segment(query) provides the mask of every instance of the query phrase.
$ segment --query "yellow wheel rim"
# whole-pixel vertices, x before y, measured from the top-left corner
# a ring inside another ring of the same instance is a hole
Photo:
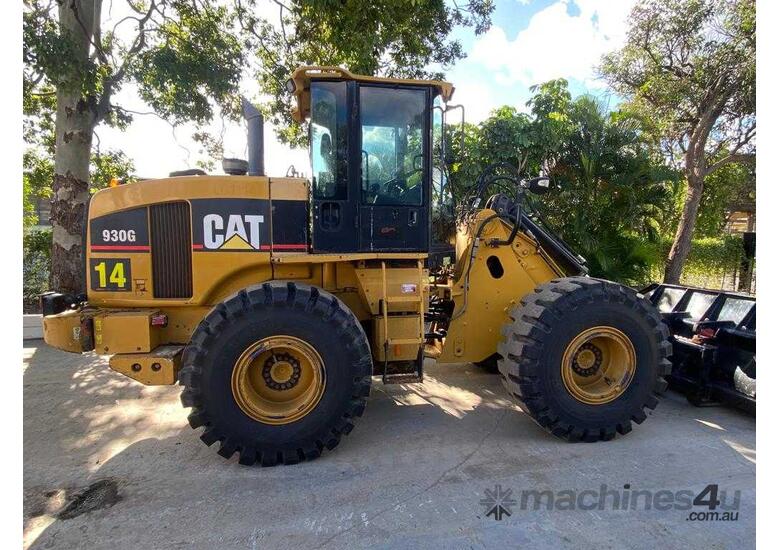
[[[290,336],[273,336],[261,340],[248,347],[236,361],[231,378],[231,388],[235,400],[244,413],[259,422],[272,425],[288,424],[306,416],[319,402],[324,392],[326,380],[324,364],[321,357],[312,346],[300,339]]]
[[[593,405],[602,405],[617,399],[630,385],[636,370],[636,353],[630,339],[621,331],[615,328],[606,326],[597,326],[584,331],[571,341],[564,352],[561,364],[561,375],[567,391],[578,401]]]

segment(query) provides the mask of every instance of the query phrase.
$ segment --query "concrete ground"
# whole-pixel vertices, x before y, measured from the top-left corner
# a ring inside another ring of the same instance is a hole
[[[726,408],[693,408],[680,395],[670,394],[643,425],[609,443],[567,444],[548,435],[508,401],[498,378],[472,365],[430,367],[424,383],[399,386],[374,385],[365,416],[336,450],[311,463],[271,468],[243,467],[203,445],[186,423],[186,410],[179,405],[179,387],[144,387],[109,370],[106,360],[93,355],[80,356],[52,350],[40,341],[25,341],[24,375],[24,532],[26,548],[336,548],[340,547],[463,548],[503,547],[554,548],[750,547],[755,544],[755,419]],[[523,490],[569,491],[623,490],[628,483],[631,490],[702,491],[708,484],[718,484],[723,504],[734,505],[735,490],[740,492],[737,521],[687,521],[689,510],[644,510],[645,497],[637,497],[635,510],[611,509],[616,497],[605,496],[606,510],[568,510],[562,499],[557,510],[519,508]],[[498,485],[518,501],[500,521],[486,515],[488,507],[479,502]]]

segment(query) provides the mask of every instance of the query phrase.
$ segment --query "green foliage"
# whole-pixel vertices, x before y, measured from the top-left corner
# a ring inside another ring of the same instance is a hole
[[[457,200],[468,195],[481,171],[491,164],[502,161],[518,167],[524,174],[533,175],[542,169],[552,177],[555,188],[543,197],[528,197],[555,231],[588,260],[592,275],[630,283],[648,281],[650,267],[657,261],[658,246],[663,229],[669,222],[672,193],[677,174],[664,166],[654,154],[652,146],[643,139],[637,119],[608,112],[595,98],[584,96],[572,100],[565,80],[556,80],[534,88],[536,93],[529,102],[531,116],[505,106],[492,112],[490,117],[478,126],[467,125],[464,150],[459,152],[459,140],[454,140],[452,144],[460,161],[451,168],[452,190]],[[489,189],[488,194],[502,190]]]
[[[667,219],[667,206],[671,200],[671,186],[669,180],[676,176],[654,160],[634,120],[612,116],[592,97],[581,97],[571,102],[565,113],[565,138],[559,148],[555,164],[550,172],[560,189],[543,197],[540,209],[551,224],[588,260],[592,275],[630,283],[639,282],[646,278],[654,253],[651,243],[657,242]]]
[[[51,185],[54,173],[54,165],[51,157],[43,155],[37,150],[32,148],[25,151],[23,155],[23,223],[25,228],[38,223],[35,207],[37,201],[42,198],[49,197],[51,193]]]
[[[48,283],[50,268],[50,259],[40,253],[25,255],[23,263],[23,306],[26,311],[35,309],[40,295],[48,290],[49,286]]]
[[[568,82],[564,79],[557,79],[530,88],[536,93],[527,103],[534,117],[534,123],[532,127],[532,139],[528,140],[525,146],[530,147],[541,168],[543,164],[554,164],[566,143],[566,138],[575,130],[570,115],[572,98],[568,88]]]
[[[51,185],[54,175],[54,166],[53,159],[40,148],[29,148],[24,152],[23,161],[23,226],[26,228],[47,220],[38,220],[35,211],[35,206],[38,200],[50,198],[51,194]],[[113,178],[129,181],[133,180],[134,164],[123,152],[114,150],[102,152],[95,150],[91,156],[90,173],[90,188],[92,192],[107,186]]]
[[[140,96],[162,117],[174,123],[190,120],[204,123],[212,118],[214,102],[226,113],[238,116],[238,102],[235,96],[247,55],[240,33],[236,33],[236,12],[233,6],[183,0],[127,1],[130,14],[104,30],[98,23],[90,36],[91,54],[85,59],[78,53],[75,34],[82,33],[83,28],[67,29],[61,27],[56,5],[38,0],[25,0],[24,22],[25,112],[30,115],[53,109],[53,101],[44,102],[43,98],[50,97],[55,89],[79,90],[94,116],[95,124],[103,122],[121,127],[131,122],[133,113],[111,102],[113,96],[123,84],[131,81],[138,85]],[[76,10],[77,19],[85,17],[81,3],[73,2],[63,9]],[[96,17],[101,17],[101,1],[96,6]]]
[[[685,269],[690,273],[704,272],[731,271],[738,269],[740,262],[743,258],[744,254],[741,236],[733,235],[721,235],[723,236],[694,239],[691,253]]]
[[[617,92],[630,99],[622,108],[642,120],[645,131],[658,143],[669,160],[683,168],[688,188],[677,226],[675,252],[669,260],[664,279],[669,282],[677,282],[683,269],[685,254],[699,220],[707,224],[703,234],[711,234],[717,225],[717,212],[725,198],[722,189],[701,193],[711,182],[706,179],[726,164],[750,161],[755,157],[756,106],[755,99],[755,70],[756,56],[754,0],[643,0],[634,7],[629,19],[630,26],[625,45],[621,49],[604,56],[600,72]],[[702,217],[698,215],[700,195],[710,198],[709,212]]]
[[[40,231],[25,231],[23,239],[23,304],[26,309],[32,309],[36,307],[39,295],[49,289],[48,283],[50,266],[50,256],[52,240],[52,230],[42,230]]]
[[[726,164],[707,177],[696,221],[696,237],[715,237],[721,235],[725,227],[728,210],[755,209],[756,192],[754,167],[750,164],[739,163]]]
[[[229,32],[236,22],[235,13],[222,6],[184,1],[170,1],[170,5],[176,17],[163,20],[155,32],[157,38],[156,43],[140,53],[133,61],[129,73],[139,85],[140,96],[161,116],[176,123],[190,120],[200,123],[209,122],[213,116],[211,99],[221,106],[224,112],[238,113],[238,104],[234,95],[238,87],[246,56],[240,37]]]
[[[55,5],[37,0],[25,0],[23,16],[23,61],[25,68],[25,107],[35,109],[33,103],[41,100],[42,95],[33,93],[39,84],[51,86],[55,85],[63,88],[87,91],[91,88],[99,87],[98,78],[99,66],[92,58],[85,63],[79,59],[73,37],[68,31],[61,30],[54,13]],[[43,82],[43,74],[47,79]]]
[[[629,106],[653,124],[659,138],[666,140],[670,150],[683,154],[687,146],[685,141],[678,141],[681,136],[708,142],[707,155],[715,155],[724,151],[724,146],[738,144],[747,137],[746,146],[755,127],[755,4],[753,0],[644,0],[633,9],[626,46],[604,57],[600,72],[617,91],[631,100]],[[700,131],[694,135],[697,125]]]
[[[54,155],[53,131],[56,89],[78,89],[94,118],[94,127],[102,123],[122,127],[132,122],[135,113],[113,102],[117,91],[128,82],[136,83],[141,98],[161,117],[175,124],[188,120],[204,124],[213,118],[217,106],[222,114],[235,119],[240,115],[239,83],[246,66],[254,63],[262,92],[272,97],[265,110],[285,141],[299,145],[306,140],[301,128],[291,120],[291,98],[283,84],[296,67],[309,64],[340,65],[363,74],[417,77],[442,77],[441,72],[426,69],[434,65],[442,69],[464,56],[460,43],[447,35],[457,26],[473,26],[478,34],[488,29],[493,8],[492,0],[467,0],[456,6],[441,1],[385,0],[368,3],[357,0],[296,0],[277,4],[280,12],[275,25],[261,16],[261,3],[254,0],[221,3],[193,2],[186,0],[126,0],[131,14],[105,27],[89,28],[91,45],[88,57],[79,53],[76,38],[83,28],[63,29],[57,9],[72,10],[83,19],[86,3],[76,1],[62,6],[41,0],[25,0],[24,21],[24,90],[25,142],[44,147],[50,156]],[[217,139],[200,131],[194,136],[210,156],[222,148]],[[95,4],[97,19],[101,19],[101,0]],[[40,135],[48,136],[44,145]]]
[[[273,3],[279,8],[279,25],[273,25],[259,15],[262,11],[256,0],[231,0],[221,3],[186,0],[126,0],[128,15],[112,19],[112,4],[101,0],[70,0],[63,2],[24,0],[23,42],[24,137],[29,149],[25,157],[24,202],[26,226],[34,223],[34,201],[49,194],[55,171],[87,180],[87,162],[95,128],[102,124],[123,128],[133,121],[134,112],[116,103],[119,90],[130,82],[137,87],[139,96],[161,117],[174,125],[188,120],[206,124],[217,112],[235,119],[240,116],[239,85],[245,66],[255,64],[262,91],[272,99],[265,109],[285,140],[296,145],[305,142],[301,127],[292,124],[289,94],[283,85],[296,66],[309,64],[340,65],[360,73],[394,76],[442,76],[428,67],[444,68],[464,55],[460,43],[447,37],[456,26],[473,26],[478,33],[487,30],[493,6],[491,0],[464,0],[463,4],[416,0],[291,0]],[[129,176],[133,163],[118,151],[92,157],[90,174],[93,189],[105,185],[112,175]],[[70,117],[72,139],[55,151],[54,128],[55,117]],[[199,131],[194,137],[211,156],[222,148],[220,141]],[[75,236],[81,223],[70,216],[52,216],[64,220],[57,228]],[[61,277],[78,285],[82,277],[75,273]],[[55,210],[80,206],[57,200]],[[71,185],[66,179],[61,185],[66,195]]]
[[[42,229],[40,230],[29,230],[24,232],[23,239],[23,249],[26,254],[41,254],[47,259],[49,258],[51,250],[52,236],[52,229]]]
[[[109,150],[104,152],[94,151],[91,157],[90,172],[90,190],[93,192],[103,188],[107,187],[112,179],[122,180],[124,182],[129,182],[133,180],[135,167],[133,161],[124,154],[124,152],[116,150]]]
[[[683,275],[683,282],[696,286],[709,286],[718,287],[720,279],[733,276],[737,272],[744,257],[742,238],[738,235],[722,235],[715,237],[708,237],[693,239],[690,253],[688,257]],[[672,244],[672,238],[667,238],[657,245],[654,264],[650,272],[651,280],[657,281],[662,279],[664,270],[663,259],[667,256]]]
[[[441,70],[427,70],[432,66],[444,69],[465,55],[459,42],[448,37],[457,26],[474,27],[477,35],[489,29],[490,15],[494,8],[492,0],[466,0],[455,5],[444,1],[402,0],[293,0],[279,4],[279,17],[275,25],[258,17],[255,0],[249,0],[238,7],[238,17],[252,47],[256,52],[260,67],[257,76],[263,92],[271,97],[266,110],[282,141],[297,145],[305,144],[305,132],[291,117],[292,98],[283,86],[294,69],[302,65],[338,65],[359,74],[417,78],[442,76]]]
[[[755,167],[752,163],[732,163],[724,165],[714,172],[706,177],[701,199],[696,219],[694,238],[719,237],[725,229],[729,213],[735,211],[755,211],[756,203]],[[679,219],[686,196],[686,188],[679,184],[673,191],[673,199],[669,206],[673,212],[669,219]],[[671,224],[666,226],[663,237],[670,239],[674,237],[675,226]]]

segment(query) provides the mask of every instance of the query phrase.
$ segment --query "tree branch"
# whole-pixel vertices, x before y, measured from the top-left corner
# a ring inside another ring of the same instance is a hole
[[[724,165],[731,163],[748,163],[755,159],[755,153],[740,153],[741,149],[750,143],[755,136],[756,124],[754,121],[744,132],[740,134],[740,138],[732,148],[728,155],[716,161],[708,166],[705,171],[705,176],[712,173]]]
[[[153,111],[137,111],[125,108],[117,105],[111,104],[111,109],[121,111],[125,113],[131,114],[142,115],[149,115],[156,116],[162,120],[167,120],[162,117],[157,113]]]
[[[122,64],[114,74],[107,79],[111,85],[115,84],[121,81],[125,74],[129,63],[134,56],[145,46],[145,35],[147,31],[145,26],[152,16],[153,12],[157,10],[156,0],[152,0],[148,10],[138,21],[138,27],[139,31],[133,41],[132,45],[128,51]]]
[[[76,2],[71,2],[70,7],[74,14],[75,18],[88,40],[95,50],[95,52],[102,63],[106,65],[110,65],[109,61],[100,43],[95,41],[95,32],[97,28],[99,37],[100,21],[99,22],[100,14],[98,9],[94,9],[93,18],[92,29],[87,29],[86,25],[83,21],[78,11]],[[99,6],[99,2],[95,2],[95,6]],[[95,22],[94,18],[97,18],[97,22]]]
[[[756,155],[753,153],[747,153],[743,154],[737,153],[732,153],[720,159],[708,167],[705,172],[705,176],[709,175],[726,164],[733,163],[749,163],[756,159]]]

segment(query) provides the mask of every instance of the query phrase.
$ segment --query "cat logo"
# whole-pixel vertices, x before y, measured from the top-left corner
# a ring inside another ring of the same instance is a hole
[[[261,233],[260,228],[264,221],[264,215],[249,215],[231,214],[224,217],[218,214],[208,214],[203,217],[203,245],[206,250],[261,250]]]

